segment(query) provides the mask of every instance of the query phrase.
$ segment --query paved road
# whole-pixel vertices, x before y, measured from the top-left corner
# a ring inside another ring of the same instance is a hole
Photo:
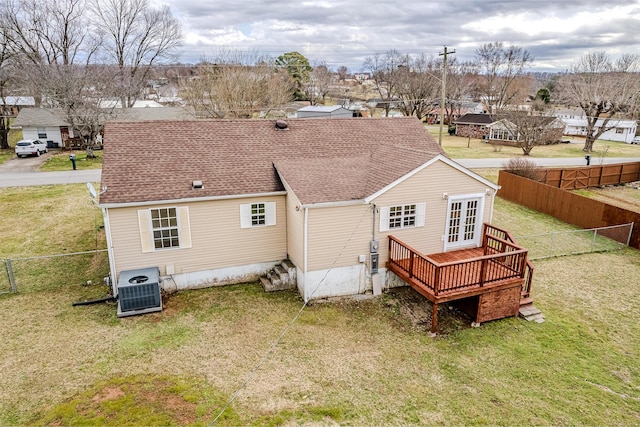
[[[51,152],[37,157],[28,157],[22,158],[14,157],[0,164],[0,187],[50,185],[95,182],[100,182],[101,173],[101,169],[89,170],[73,170],[69,161],[69,171],[51,172],[39,172],[38,169],[47,159],[51,157]]]
[[[73,170],[57,172],[0,172],[0,187],[31,186],[44,185],[67,184],[92,182],[100,182],[101,176],[101,169],[95,169],[93,170]]]
[[[47,185],[81,183],[91,182],[93,183],[100,182],[101,176],[101,170],[73,170],[57,172],[35,172],[37,167],[26,163],[27,159],[10,159],[0,166],[0,187]],[[489,159],[457,159],[456,162],[470,169],[479,168],[502,168],[510,159],[487,158]],[[547,167],[570,166],[585,166],[587,161],[583,158],[532,158],[537,165]],[[640,157],[633,158],[605,158],[602,163],[604,164],[634,162],[640,161]],[[601,159],[592,157],[591,165],[599,165]],[[36,160],[42,162],[42,157]],[[24,168],[16,167],[17,164]],[[25,162],[21,164],[17,162]]]

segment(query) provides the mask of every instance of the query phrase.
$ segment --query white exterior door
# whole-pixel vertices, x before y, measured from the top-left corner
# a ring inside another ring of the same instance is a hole
[[[455,249],[461,247],[467,247],[478,246],[482,229],[482,221],[484,205],[484,195],[473,195],[469,196],[453,197],[449,198],[444,250]]]

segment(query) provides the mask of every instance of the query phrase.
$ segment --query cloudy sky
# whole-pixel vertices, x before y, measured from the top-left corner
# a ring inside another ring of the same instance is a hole
[[[360,71],[365,58],[393,49],[410,54],[438,55],[445,45],[456,52],[458,60],[472,60],[477,47],[488,42],[499,41],[524,47],[535,57],[533,68],[540,71],[564,71],[578,57],[589,51],[604,50],[614,57],[623,53],[640,53],[640,0],[454,0],[426,1],[394,0],[347,0],[151,0],[155,4],[167,4],[182,24],[185,42],[179,59],[183,62],[196,62],[203,57],[212,58],[220,49],[258,52],[275,58],[285,52],[297,51],[306,56],[313,66],[324,61],[332,70],[344,64],[353,72]]]

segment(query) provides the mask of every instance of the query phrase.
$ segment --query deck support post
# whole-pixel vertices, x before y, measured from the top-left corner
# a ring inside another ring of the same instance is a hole
[[[432,321],[430,333],[434,334],[436,333],[437,321],[438,303],[433,302],[432,317]]]

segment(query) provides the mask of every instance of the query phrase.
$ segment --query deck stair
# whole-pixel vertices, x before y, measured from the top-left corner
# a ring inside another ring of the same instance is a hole
[[[544,316],[532,305],[533,301],[530,293],[533,274],[533,266],[527,257],[528,251],[517,244],[509,232],[489,224],[484,224],[482,244],[476,247],[426,255],[412,248],[394,236],[389,236],[389,258],[386,264],[387,269],[432,302],[431,333],[435,334],[437,329],[437,311],[440,304],[454,301],[473,318],[475,324],[521,314],[527,319],[543,322]]]
[[[296,267],[288,260],[283,260],[282,262],[266,273],[267,274],[259,279],[265,292],[270,292],[284,290],[296,289],[297,285],[296,278]]]

